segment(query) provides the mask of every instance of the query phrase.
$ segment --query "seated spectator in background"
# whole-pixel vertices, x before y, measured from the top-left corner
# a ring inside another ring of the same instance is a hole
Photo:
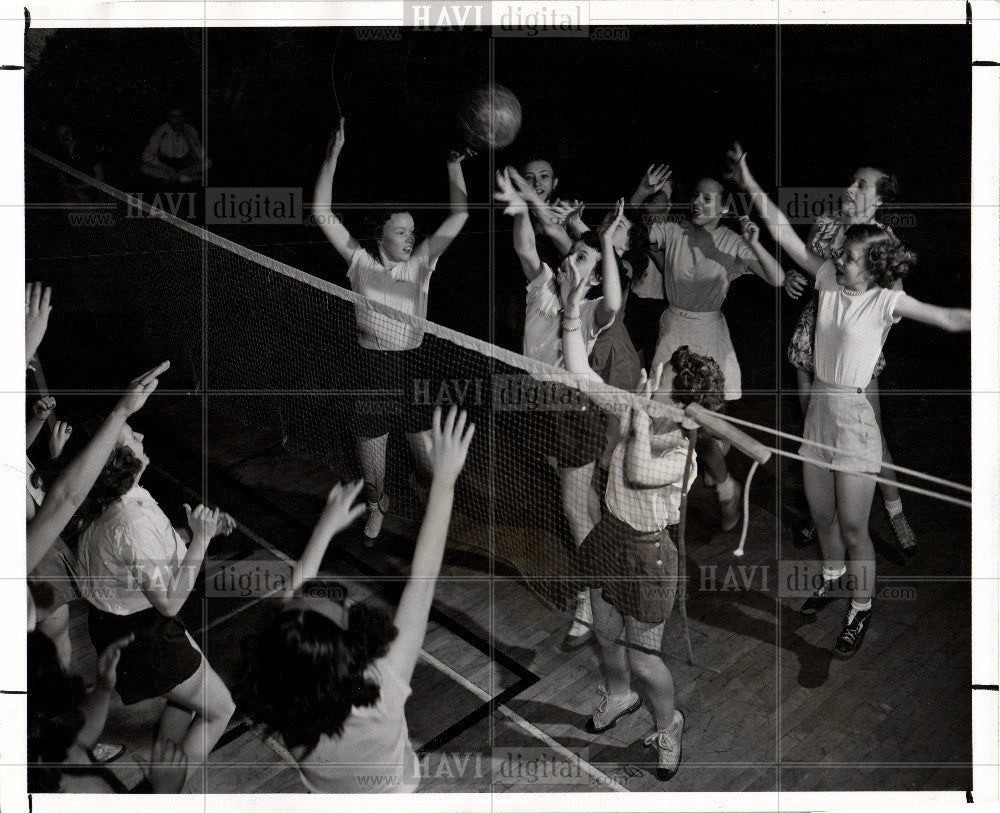
[[[160,125],[153,134],[143,153],[141,170],[142,174],[162,181],[169,185],[189,186],[202,184],[203,168],[207,170],[211,165],[211,160],[206,157],[196,129],[185,121],[181,109],[172,109],[168,116],[168,121]]]
[[[78,140],[72,128],[66,124],[56,125],[56,142],[53,148],[53,157],[84,174],[92,177],[100,181],[104,181],[104,171],[99,152],[91,146]],[[86,202],[90,200],[90,186],[83,182],[63,172],[57,172],[58,191],[61,197],[67,197],[75,201]]]

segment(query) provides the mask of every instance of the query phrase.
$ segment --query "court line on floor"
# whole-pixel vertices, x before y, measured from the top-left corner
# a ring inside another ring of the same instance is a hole
[[[482,700],[527,733],[567,759],[570,764],[578,765],[590,776],[606,787],[619,792],[629,792],[626,788],[557,741],[549,735],[502,703],[495,703],[495,698],[459,673],[422,649],[420,655],[421,659]],[[237,528],[251,540],[265,548],[273,555],[289,564],[295,564],[293,560],[262,537],[254,532],[234,517]],[[205,626],[202,632],[236,615],[268,597],[264,595]],[[179,487],[198,497],[197,492],[157,465],[156,471]]]

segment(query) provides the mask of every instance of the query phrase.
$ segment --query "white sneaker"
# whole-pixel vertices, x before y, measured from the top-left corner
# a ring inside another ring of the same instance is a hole
[[[602,699],[592,716],[585,724],[585,729],[591,733],[600,733],[612,728],[621,717],[636,711],[641,707],[642,701],[640,696],[633,689],[621,696],[611,696],[605,686],[599,686]]]
[[[672,778],[678,771],[682,756],[682,739],[685,720],[683,713],[675,709],[674,717],[671,725],[666,729],[656,731],[645,738],[644,743],[648,745],[655,745],[658,752],[658,765],[656,771],[657,778],[664,782]]]

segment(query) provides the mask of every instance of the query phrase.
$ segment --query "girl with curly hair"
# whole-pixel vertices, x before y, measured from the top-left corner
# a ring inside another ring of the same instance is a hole
[[[658,750],[657,776],[663,781],[672,778],[680,764],[684,715],[675,707],[673,678],[660,653],[662,638],[677,592],[678,552],[674,542],[683,492],[693,481],[695,470],[687,467],[690,441],[682,427],[668,419],[654,419],[642,409],[627,414],[611,459],[602,517],[581,546],[583,567],[591,593],[594,623],[607,685],[601,687],[602,700],[585,727],[594,734],[610,729],[621,717],[638,710],[643,699],[630,687],[633,674],[651,704],[656,730],[645,740]],[[651,378],[641,375],[639,395],[666,403],[697,403],[716,412],[724,406],[725,381],[719,365],[711,358],[695,355],[686,346],[676,349],[671,358],[672,375],[664,377],[662,365]],[[601,379],[588,365],[579,319],[580,287],[574,287],[566,298],[563,325],[563,343],[567,369],[597,381]]]
[[[252,718],[279,736],[297,763],[304,786],[315,793],[414,792],[420,781],[419,765],[409,737],[404,710],[413,672],[424,641],[429,613],[442,560],[453,503],[455,483],[463,467],[475,427],[466,423],[466,414],[452,407],[442,425],[441,409],[435,410],[427,453],[433,476],[426,512],[417,539],[410,575],[393,618],[383,609],[356,603],[349,607],[329,595],[330,591],[311,584],[332,538],[364,512],[364,505],[352,506],[364,483],[334,487],[300,561],[296,564],[284,603],[260,633],[246,641],[246,667],[240,695]]]
[[[875,220],[880,207],[897,199],[899,193],[897,180],[894,176],[874,167],[862,167],[855,172],[850,185],[844,190],[842,208],[833,214],[822,214],[817,217],[806,241],[808,249],[823,259],[830,259],[842,248],[847,228],[861,224],[881,227],[891,234],[891,229]],[[796,369],[802,414],[806,415],[814,372],[813,347],[816,313],[816,298],[812,295],[796,325],[788,350],[788,359]],[[887,481],[879,484],[887,514],[900,549],[907,556],[915,555],[917,548],[915,535],[903,511],[901,495],[896,483],[895,470],[884,467],[880,476]],[[881,415],[878,378],[885,367],[885,356],[880,354],[865,393],[871,403],[881,432]],[[798,299],[805,287],[806,279],[794,272],[787,275],[785,289],[791,298]],[[883,462],[891,466],[893,459],[882,432]],[[803,543],[812,542],[815,537],[815,529],[812,525],[803,532]]]
[[[853,599],[833,652],[840,657],[852,657],[861,645],[870,623],[876,572],[874,548],[867,530],[876,476],[882,467],[883,444],[873,408],[865,394],[890,327],[905,316],[954,333],[971,329],[970,310],[923,304],[896,286],[911,270],[918,257],[890,233],[876,224],[855,224],[845,229],[843,245],[828,260],[813,253],[795,233],[786,217],[763,191],[748,169],[745,152],[734,149],[729,156],[735,181],[750,193],[769,231],[796,264],[815,279],[818,299],[814,345],[815,377],[812,384],[800,454],[817,462],[804,464],[806,494],[824,557],[823,582],[799,612],[813,616],[829,599],[829,594],[844,574]]]

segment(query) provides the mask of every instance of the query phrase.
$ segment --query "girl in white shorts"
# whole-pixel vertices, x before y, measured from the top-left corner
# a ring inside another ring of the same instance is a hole
[[[875,485],[874,475],[881,469],[882,443],[873,408],[864,394],[891,326],[905,316],[953,332],[971,330],[971,311],[925,304],[892,287],[910,271],[917,258],[891,233],[875,225],[857,224],[847,228],[842,248],[828,261],[810,252],[778,207],[766,195],[749,172],[745,153],[730,153],[734,178],[750,195],[775,240],[804,271],[815,278],[818,300],[814,350],[815,375],[800,453],[817,463],[804,465],[806,494],[824,555],[823,583],[801,608],[803,615],[814,615],[837,580],[846,573],[852,600],[843,628],[833,649],[836,655],[850,658],[860,647],[870,622],[875,578],[874,548],[867,529]],[[833,446],[832,452],[813,444]]]

